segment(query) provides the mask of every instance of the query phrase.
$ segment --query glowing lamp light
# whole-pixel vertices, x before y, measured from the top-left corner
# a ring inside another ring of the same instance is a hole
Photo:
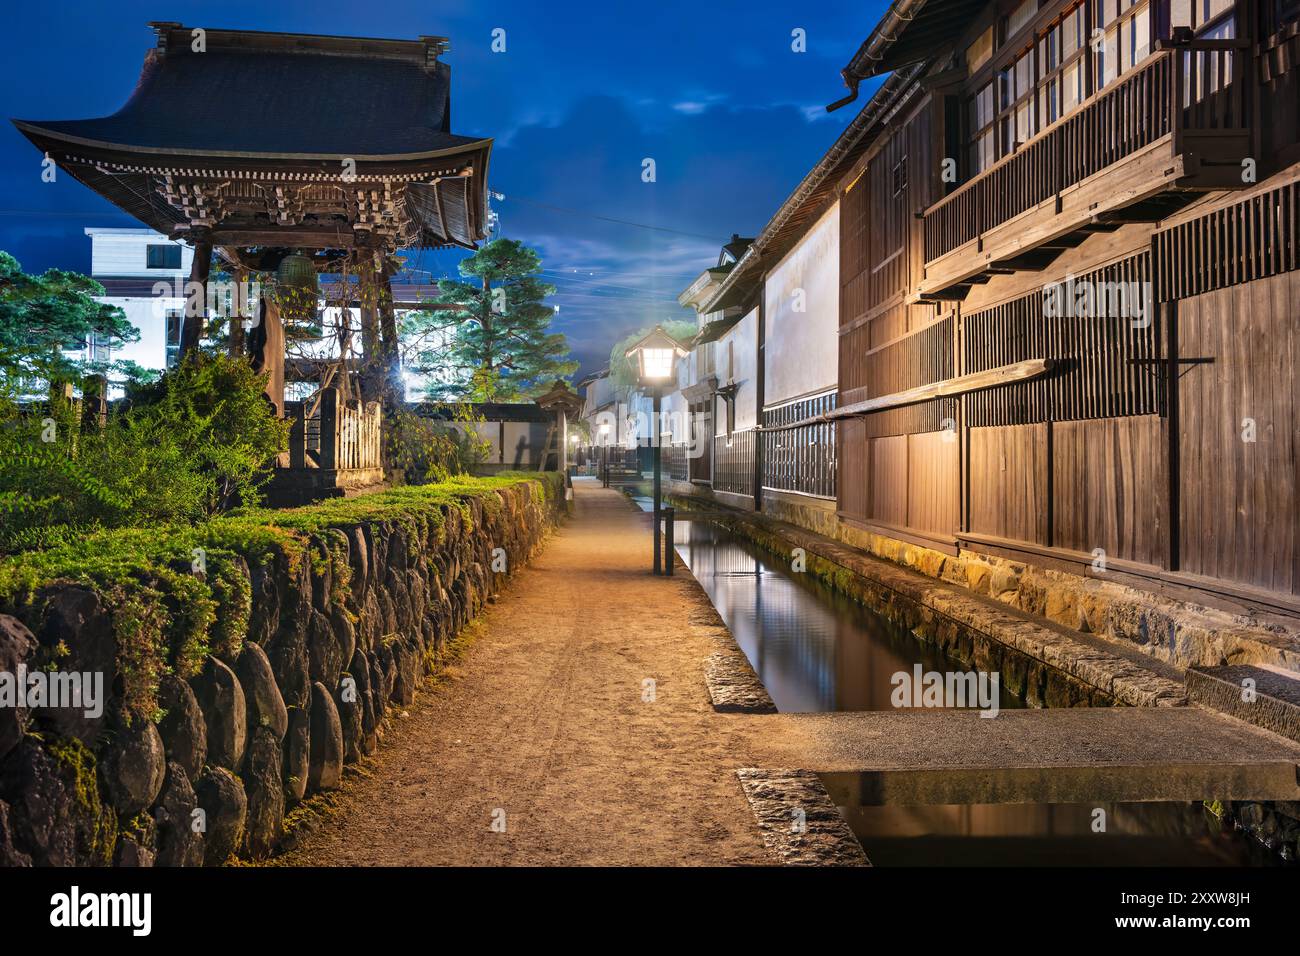
[[[669,335],[657,325],[648,335],[627,349],[626,357],[635,358],[640,383],[644,385],[659,385],[667,383],[673,374],[676,359],[684,357],[689,354],[680,343]]]

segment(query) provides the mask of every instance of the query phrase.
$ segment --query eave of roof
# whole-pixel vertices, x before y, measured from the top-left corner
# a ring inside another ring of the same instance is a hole
[[[741,313],[731,316],[716,320],[705,325],[691,342],[693,347],[715,341],[727,333],[745,317]]]
[[[890,75],[826,153],[778,209],[709,300],[699,306],[698,311],[705,314],[744,304],[761,277],[760,263],[771,263],[785,255],[806,232],[832,200],[838,181],[867,150],[878,134],[880,121],[889,115],[899,101],[911,88],[923,65],[915,65]]]
[[[827,107],[828,111],[837,109],[856,98],[860,81],[911,65],[936,53],[959,37],[970,25],[975,16],[988,4],[989,0],[893,0],[889,8],[841,72],[845,85],[852,91],[845,98]]]
[[[11,119],[12,124],[40,149],[47,151],[49,145],[57,143],[141,157],[163,157],[173,157],[189,159],[187,165],[193,166],[192,158],[208,157],[225,160],[282,161],[322,161],[339,162],[344,159],[379,163],[418,162],[445,158],[492,146],[494,139],[469,137],[452,134],[442,134],[445,144],[439,148],[416,152],[367,154],[353,151],[346,153],[286,152],[144,146],[78,136],[39,122]]]

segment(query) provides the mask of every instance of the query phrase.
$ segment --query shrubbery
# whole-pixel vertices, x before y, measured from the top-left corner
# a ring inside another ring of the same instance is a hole
[[[74,540],[97,528],[198,521],[240,504],[255,505],[276,456],[287,447],[288,423],[276,418],[263,395],[264,382],[243,359],[195,357],[135,394],[126,408],[112,412],[105,425],[82,425],[77,405],[57,396],[44,406],[19,406],[11,392],[0,404],[0,551],[24,550]]]

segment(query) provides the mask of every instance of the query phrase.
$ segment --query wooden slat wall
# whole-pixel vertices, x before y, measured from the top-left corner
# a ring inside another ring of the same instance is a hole
[[[1118,558],[1156,566],[1163,565],[1168,551],[1167,532],[1159,515],[1166,488],[1163,420],[1156,415],[1054,423],[1052,485],[1054,526],[1053,546],[1088,554],[1102,548],[1108,558]]]
[[[1155,237],[1157,297],[1163,302],[1185,298],[1238,283],[1251,281],[1300,268],[1300,184],[1293,182],[1213,211],[1209,214],[1158,232]]]
[[[869,509],[863,518],[901,527],[907,527],[908,509],[908,436],[894,436],[867,440],[869,472]]]
[[[1180,456],[1182,465],[1180,558],[1182,570],[1300,595],[1300,522],[1297,495],[1300,490],[1300,401],[1296,394],[1295,376],[1300,354],[1300,328],[1295,317],[1300,295],[1300,270],[1192,297],[1178,303],[1179,353],[1184,358],[1211,358],[1213,363],[1186,368],[1179,383]],[[1254,418],[1257,438],[1253,444],[1242,439],[1243,419]]]
[[[959,523],[959,444],[957,432],[953,430],[906,436],[908,457],[907,476],[907,519],[904,526],[912,529],[951,537]]]
[[[758,433],[754,428],[718,436],[713,439],[714,446],[712,486],[715,490],[747,495],[753,495],[754,455]]]
[[[864,517],[869,513],[870,507],[868,474],[870,449],[866,438],[864,421],[860,417],[840,421],[838,425],[839,470],[838,479],[838,509],[844,513]]]
[[[1164,403],[1162,374],[1158,361],[1158,320],[1150,287],[1150,254],[1145,252],[1077,277],[1073,289],[1086,283],[1091,289],[1119,283],[1143,297],[1144,318],[1131,318],[1124,315],[1044,315],[1044,293],[1040,291],[963,317],[964,372],[982,371],[1030,358],[1050,358],[1058,363],[1053,373],[1035,380],[969,395],[965,403],[970,427],[1152,414],[1161,412]],[[1076,301],[1070,286],[1063,286],[1059,304]]]
[[[938,144],[931,134],[932,104],[927,101],[889,137],[841,198],[841,327],[839,381],[841,400],[861,400],[948,378],[955,374],[955,317],[938,321],[939,305],[907,305],[904,296],[924,275],[923,227],[915,212],[930,202]],[[954,399],[943,399],[879,413],[841,425],[839,510],[848,517],[946,535],[954,533],[958,524],[959,445],[955,430],[960,404]],[[906,175],[895,175],[901,163]]]
[[[970,528],[973,532],[1043,545],[1047,545],[1047,424],[974,428],[969,432]]]

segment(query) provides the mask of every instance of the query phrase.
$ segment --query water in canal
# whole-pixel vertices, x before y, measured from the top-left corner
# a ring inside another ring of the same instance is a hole
[[[807,574],[794,572],[784,560],[709,521],[677,522],[676,551],[711,599],[781,712],[894,710],[892,677],[920,665],[924,671],[965,673],[971,669]],[[864,806],[845,796],[852,792],[852,774],[823,774],[827,787],[871,861],[878,865],[1148,865],[1232,866],[1276,864],[1279,858],[1196,803],[890,805]],[[1000,708],[1022,707],[1024,702],[1002,691]],[[1105,829],[1096,830],[1098,809],[1105,813]],[[649,511],[650,499],[636,496],[636,504]]]
[[[1278,856],[1211,812],[1200,802],[1045,803],[933,805],[854,805],[843,797],[852,774],[822,774],[828,790],[840,805],[840,811],[874,866],[1269,866],[1283,863]]]
[[[911,675],[917,663],[924,671],[968,673],[971,669],[819,581],[811,574],[794,572],[787,563],[734,534],[707,521],[676,522],[676,551],[706,592],[781,712],[894,710],[891,678],[900,672]],[[1024,706],[1016,697],[1002,690],[999,706],[1004,709]],[[650,510],[649,498],[635,498],[640,507]]]

